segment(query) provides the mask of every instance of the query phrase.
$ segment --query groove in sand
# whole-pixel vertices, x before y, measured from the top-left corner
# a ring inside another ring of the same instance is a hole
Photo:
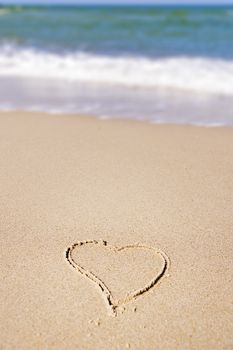
[[[67,248],[66,253],[66,259],[71,266],[81,274],[91,280],[99,289],[104,300],[110,315],[115,316],[117,315],[117,309],[118,307],[131,301],[146,293],[157,284],[165,275],[168,269],[169,265],[169,259],[165,253],[162,250],[151,247],[144,245],[130,245],[122,247],[117,247],[109,245],[106,241],[89,240],[78,242]],[[136,248],[154,250],[155,254],[159,254],[163,261],[162,269],[150,282],[143,287],[129,294],[125,298],[118,300],[114,299],[111,292],[104,282],[92,272],[87,270],[83,267],[76,263],[72,256],[72,253],[74,249],[83,245],[87,245],[89,244],[101,245],[105,247],[110,250],[117,252],[128,249],[138,249]]]

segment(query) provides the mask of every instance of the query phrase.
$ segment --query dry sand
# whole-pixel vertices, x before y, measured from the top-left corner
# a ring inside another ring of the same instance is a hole
[[[232,277],[233,235],[233,129],[159,125],[121,121],[104,121],[74,116],[58,116],[24,113],[1,113],[0,118],[0,203],[1,277],[0,349],[54,349],[58,350],[89,349],[233,349]],[[89,240],[93,243],[80,244]]]

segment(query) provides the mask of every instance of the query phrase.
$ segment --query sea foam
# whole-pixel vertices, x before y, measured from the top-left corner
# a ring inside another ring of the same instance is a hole
[[[7,45],[3,45],[0,49],[0,77],[16,77],[66,80],[78,82],[105,84],[117,86],[122,85],[127,87],[144,88],[169,88],[187,91],[203,92],[213,94],[233,95],[233,61],[218,59],[199,57],[175,57],[154,59],[136,56],[119,56],[115,57],[86,53],[80,51],[67,53],[57,53],[46,51],[42,51],[30,48],[20,48]]]

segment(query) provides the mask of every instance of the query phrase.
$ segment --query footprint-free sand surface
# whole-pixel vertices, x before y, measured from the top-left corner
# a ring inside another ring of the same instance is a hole
[[[0,349],[54,349],[58,350],[91,349],[233,349],[233,161],[233,129],[164,125],[153,125],[145,123],[114,120],[98,120],[88,117],[47,115],[42,113],[17,113],[0,113],[0,240],[1,244],[0,289]]]

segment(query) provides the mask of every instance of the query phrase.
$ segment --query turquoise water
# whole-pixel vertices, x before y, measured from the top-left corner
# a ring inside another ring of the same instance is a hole
[[[0,6],[0,109],[20,108],[27,109],[41,109],[59,112],[88,113],[103,116],[115,116],[162,121],[214,124],[233,124],[232,100],[233,96],[233,6],[170,7],[152,6],[89,6]],[[192,113],[185,117],[191,108]]]
[[[20,45],[55,51],[72,51],[79,50],[91,53],[114,55],[134,55],[154,57],[184,56],[200,56],[233,59],[233,7],[133,7],[105,7],[75,7],[71,6],[47,7],[11,7],[0,8],[0,41]]]

